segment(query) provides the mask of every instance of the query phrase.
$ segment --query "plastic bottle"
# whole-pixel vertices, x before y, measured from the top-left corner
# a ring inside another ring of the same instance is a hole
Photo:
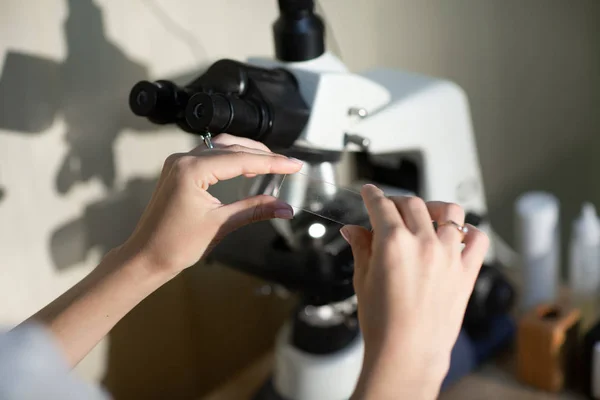
[[[544,192],[528,192],[518,198],[515,205],[517,246],[521,259],[522,281],[523,285],[521,295],[521,307],[524,311],[543,303],[553,303],[557,298],[559,283],[560,248],[559,229],[559,201],[555,196]]]
[[[590,203],[585,203],[582,208],[580,217],[574,221],[570,244],[569,257],[569,268],[568,275],[571,294],[576,301],[580,300],[593,299],[597,294],[600,287],[600,222],[597,215],[595,207]]]

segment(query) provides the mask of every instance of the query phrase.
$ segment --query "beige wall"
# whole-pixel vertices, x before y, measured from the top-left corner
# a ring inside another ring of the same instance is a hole
[[[118,243],[130,231],[166,155],[189,148],[193,139],[174,130],[157,130],[130,117],[125,102],[131,83],[146,77],[179,77],[219,57],[240,58],[271,53],[270,25],[276,16],[275,0],[137,0],[124,2],[113,0],[47,0],[41,3],[5,0],[0,5],[0,185],[6,192],[0,203],[0,323],[12,325],[29,315],[85,275],[106,249]],[[503,234],[509,235],[512,201],[519,192],[535,187],[555,191],[565,202],[565,218],[569,220],[583,199],[600,200],[600,190],[594,186],[600,121],[600,2],[592,0],[453,0],[323,0],[320,8],[329,20],[329,43],[354,71],[378,65],[411,70],[456,80],[469,94],[492,218]],[[217,266],[195,269],[153,295],[121,323],[110,338],[78,370],[90,380],[107,375],[106,383],[119,397],[133,398],[128,389],[147,399],[160,394],[200,393],[268,345],[286,307],[275,300],[255,298],[251,293],[258,282]],[[239,341],[234,350],[226,354],[225,338]],[[254,311],[244,314],[238,306],[249,303]]]

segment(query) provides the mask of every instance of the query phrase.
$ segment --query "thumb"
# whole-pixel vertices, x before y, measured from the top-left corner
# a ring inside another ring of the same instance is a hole
[[[360,226],[352,225],[345,225],[340,231],[345,240],[350,244],[353,255],[355,267],[355,271],[361,271],[364,273],[368,267],[371,254],[372,233],[368,230]]]
[[[285,219],[293,219],[293,209],[286,203],[273,197],[265,195],[260,195],[241,200],[228,205],[224,205],[216,210],[219,215],[219,219],[224,221],[221,228],[223,234],[229,233],[251,223],[268,220],[276,218]]]

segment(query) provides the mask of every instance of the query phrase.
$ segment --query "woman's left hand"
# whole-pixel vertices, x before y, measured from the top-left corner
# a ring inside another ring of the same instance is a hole
[[[154,270],[175,274],[194,264],[221,239],[227,234],[243,226],[254,222],[276,218],[291,219],[294,214],[290,206],[271,196],[255,196],[225,206],[206,189],[222,180],[227,180],[241,175],[250,176],[262,174],[288,174],[298,172],[301,168],[301,162],[273,153],[263,144],[247,139],[221,134],[213,140],[214,149],[208,149],[202,145],[187,153],[174,154],[167,158],[154,193],[133,234],[120,249],[130,257],[143,258],[142,264],[150,266]]]

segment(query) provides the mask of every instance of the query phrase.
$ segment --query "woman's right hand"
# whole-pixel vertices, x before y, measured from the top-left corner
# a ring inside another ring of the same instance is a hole
[[[362,373],[355,395],[355,399],[435,399],[448,369],[451,351],[458,336],[469,297],[489,246],[487,235],[469,225],[466,236],[453,225],[444,225],[435,230],[432,221],[464,223],[464,211],[458,205],[439,202],[426,203],[418,197],[386,197],[381,190],[372,185],[366,185],[361,192],[371,220],[372,232],[357,226],[346,226],[340,231],[352,247],[355,263],[354,284],[358,299],[359,320],[365,343],[365,359]]]

